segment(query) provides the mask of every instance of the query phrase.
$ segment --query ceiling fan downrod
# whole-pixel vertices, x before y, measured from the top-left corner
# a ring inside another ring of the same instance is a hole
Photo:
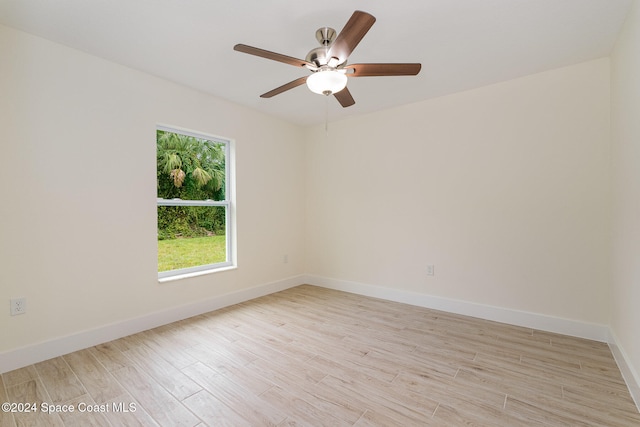
[[[316,32],[316,38],[321,45],[328,47],[335,39],[337,34],[335,30],[329,27],[321,27]]]

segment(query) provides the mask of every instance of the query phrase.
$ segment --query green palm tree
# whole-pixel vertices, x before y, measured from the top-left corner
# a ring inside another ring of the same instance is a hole
[[[165,198],[180,198],[186,200],[200,200],[205,199],[220,200],[224,199],[225,159],[225,146],[221,143],[166,131],[157,130],[157,163],[158,185],[158,197]]]
[[[165,199],[179,198],[185,200],[225,200],[225,144],[172,132],[157,130],[157,197]],[[179,235],[183,237],[192,237],[224,232],[224,211],[218,208],[202,207],[171,206],[173,207],[158,207],[158,235],[160,239],[173,238]]]

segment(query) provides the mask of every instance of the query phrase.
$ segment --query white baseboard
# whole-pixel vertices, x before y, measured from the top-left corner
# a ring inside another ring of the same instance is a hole
[[[618,339],[614,332],[610,330],[609,346],[624,379],[629,389],[631,395],[639,411],[640,411],[640,376],[631,363],[623,348],[620,344]]]
[[[301,275],[214,297],[204,300],[171,308],[130,319],[79,332],[66,336],[55,338],[20,348],[0,353],[0,373],[6,372],[106,342],[139,332],[242,302],[300,285],[304,283],[305,276]]]
[[[306,275],[306,283],[327,288],[373,297],[459,314],[540,330],[557,333],[604,342],[608,342],[609,336],[609,326],[584,322],[529,312],[516,310],[435,296],[414,292],[331,278],[311,275]]]

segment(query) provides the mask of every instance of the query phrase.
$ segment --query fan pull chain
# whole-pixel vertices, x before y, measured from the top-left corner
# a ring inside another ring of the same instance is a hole
[[[325,132],[327,136],[328,134],[328,118],[329,100],[329,96],[325,96]]]

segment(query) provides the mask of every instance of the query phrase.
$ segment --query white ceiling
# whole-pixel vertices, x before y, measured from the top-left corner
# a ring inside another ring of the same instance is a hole
[[[323,123],[327,107],[330,121],[360,114],[427,99],[609,55],[632,0],[327,0],[0,0],[0,23],[34,34],[95,55],[303,125]],[[350,57],[348,62],[421,62],[423,71],[416,77],[382,77],[350,78],[348,86],[356,102],[353,107],[342,108],[335,99],[311,93],[304,85],[269,99],[261,99],[258,95],[309,73],[304,69],[237,52],[232,49],[235,44],[242,43],[303,59],[309,50],[316,47],[315,30],[326,25],[339,32],[356,8],[370,13],[378,19]]]

